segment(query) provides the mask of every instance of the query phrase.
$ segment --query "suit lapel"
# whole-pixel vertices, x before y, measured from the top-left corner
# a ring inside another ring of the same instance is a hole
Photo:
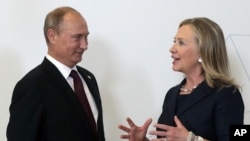
[[[80,116],[80,119],[82,119],[82,124],[87,125],[85,126],[90,128],[88,129],[91,129],[85,113],[82,108],[82,106],[77,97],[75,93],[63,76],[60,72],[56,67],[55,65],[45,58],[41,65],[41,66],[47,75],[48,74],[50,81],[52,81],[55,87],[56,91],[60,92],[60,94],[65,96],[66,94],[66,100],[70,101],[72,101],[67,103],[71,103],[74,109],[71,109],[75,111],[75,114],[69,116]],[[91,80],[92,78],[87,75],[83,75],[85,74],[81,71],[80,72],[81,74],[84,78],[92,94],[92,90],[91,86],[93,82],[91,82]],[[94,95],[93,97],[95,98]]]
[[[45,58],[42,64],[42,66],[44,70],[47,74],[49,74],[51,81],[53,81],[55,85],[56,87],[57,85],[57,89],[62,89],[60,90],[66,91],[67,89],[67,93],[71,94],[75,93],[74,92],[68,83],[60,72],[56,67],[56,66],[49,61]]]
[[[209,97],[209,93],[212,93],[210,92],[214,90],[208,86],[204,80],[197,88],[193,90],[193,91],[184,102],[180,105],[179,106],[178,111],[176,111],[177,115],[180,116],[182,114],[187,111],[195,105],[202,99],[207,97],[208,95]]]
[[[84,120],[86,117],[81,106],[81,104],[78,99],[76,95],[73,90],[63,76],[57,68],[49,61],[45,58],[42,64],[42,66],[44,70],[50,77],[50,81],[53,81],[54,86],[55,84],[55,89],[56,89],[61,92],[62,95],[67,95],[68,98],[71,98],[67,100],[71,100],[73,105],[75,105],[75,107],[79,110],[77,110],[80,116],[83,116],[83,121],[85,122],[88,120]],[[86,124],[88,124],[87,122]]]
[[[169,106],[166,107],[169,107],[167,111],[168,111],[169,117],[168,115],[169,119],[168,119],[169,121],[167,123],[171,122],[172,124],[170,125],[175,125],[174,120],[174,116],[176,115],[177,103],[178,96],[179,94],[180,86],[177,86],[173,91],[172,95],[170,96],[173,98],[167,98],[171,100],[170,102],[169,100]]]

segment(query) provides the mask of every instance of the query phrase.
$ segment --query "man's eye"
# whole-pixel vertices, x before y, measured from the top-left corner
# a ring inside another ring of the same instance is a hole
[[[88,36],[84,36],[84,39],[87,40],[88,38]]]
[[[74,36],[75,41],[76,40],[80,40],[82,36]]]

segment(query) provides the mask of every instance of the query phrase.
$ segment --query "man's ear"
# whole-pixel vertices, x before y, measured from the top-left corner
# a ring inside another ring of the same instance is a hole
[[[48,29],[47,32],[47,36],[49,40],[49,41],[51,44],[55,44],[56,40],[54,39],[56,39],[56,35],[57,35],[55,30],[53,29]]]

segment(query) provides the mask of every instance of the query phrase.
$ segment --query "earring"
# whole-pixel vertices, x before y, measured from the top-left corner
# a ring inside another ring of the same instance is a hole
[[[202,59],[200,58],[198,58],[198,62],[201,63],[202,61]]]

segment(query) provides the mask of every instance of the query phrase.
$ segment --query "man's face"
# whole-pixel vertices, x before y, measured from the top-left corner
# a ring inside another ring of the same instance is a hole
[[[51,47],[49,47],[49,54],[57,60],[67,66],[71,68],[81,61],[82,60],[82,56],[88,45],[88,40],[87,38],[89,33],[86,21],[84,19],[82,16],[76,13],[69,13],[64,16],[64,19],[61,25],[60,24],[59,32],[53,31],[55,32],[53,41]]]

